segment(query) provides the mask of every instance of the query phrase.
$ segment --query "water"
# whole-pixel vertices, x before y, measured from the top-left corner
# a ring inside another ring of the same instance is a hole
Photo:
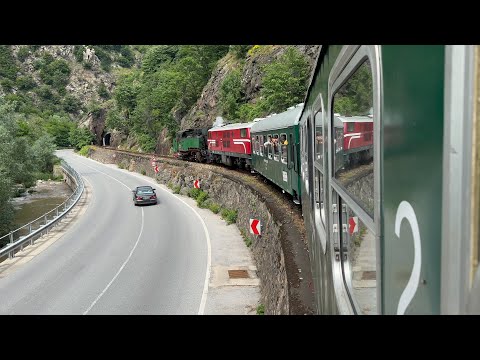
[[[63,182],[45,181],[36,186],[33,193],[23,197],[13,198],[13,204],[15,208],[14,225],[14,229],[18,228],[40,217],[63,203],[72,193],[71,189]],[[28,227],[20,232],[14,234],[15,238],[28,234]],[[32,225],[34,230],[44,223],[43,218],[42,220]],[[50,220],[53,214],[49,214],[48,219]],[[0,243],[0,248],[4,246],[4,243]],[[3,239],[2,242],[9,241],[8,239]]]

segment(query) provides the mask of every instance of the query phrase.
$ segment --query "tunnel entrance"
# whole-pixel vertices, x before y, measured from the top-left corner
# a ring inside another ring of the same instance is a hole
[[[111,134],[112,133],[107,133],[103,138],[103,146],[110,146]]]

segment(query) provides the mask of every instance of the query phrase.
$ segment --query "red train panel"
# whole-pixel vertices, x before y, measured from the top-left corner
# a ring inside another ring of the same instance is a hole
[[[233,124],[211,128],[208,132],[208,150],[214,154],[227,154],[230,156],[235,156],[247,158],[251,158],[251,150],[250,129],[253,123],[244,123],[240,124]]]
[[[352,117],[348,118],[344,117],[339,117],[343,123],[344,139],[343,149],[346,153],[354,151],[361,148],[373,147],[373,119],[367,116],[363,117]]]

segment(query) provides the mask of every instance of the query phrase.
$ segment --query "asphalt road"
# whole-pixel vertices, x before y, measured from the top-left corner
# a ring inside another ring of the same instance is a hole
[[[37,256],[17,270],[0,280],[0,314],[194,314],[203,313],[206,299],[202,298],[207,274],[208,260],[207,234],[204,224],[190,207],[171,194],[157,187],[158,205],[134,207],[131,190],[136,186],[147,184],[133,174],[123,172],[77,155],[67,149],[58,152],[87,182],[93,195],[86,211],[62,237]]]

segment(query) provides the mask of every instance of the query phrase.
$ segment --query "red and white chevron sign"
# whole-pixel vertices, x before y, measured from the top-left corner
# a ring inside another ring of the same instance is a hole
[[[155,173],[158,173],[159,172],[158,165],[156,165],[154,169]]]
[[[257,219],[250,219],[250,233],[257,235],[261,235],[261,225],[259,220]]]
[[[195,180],[194,183],[194,188],[200,189],[200,182],[199,180]]]

